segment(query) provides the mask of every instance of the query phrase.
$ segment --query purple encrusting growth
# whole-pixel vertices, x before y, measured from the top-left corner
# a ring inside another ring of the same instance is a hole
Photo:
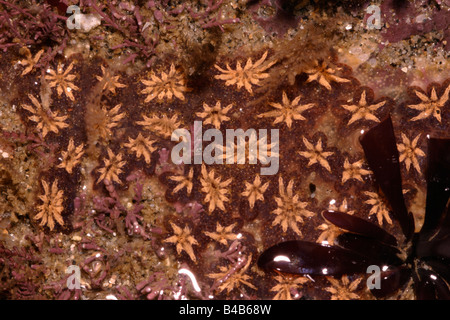
[[[383,2],[380,8],[383,24],[389,26],[382,33],[383,38],[391,43],[394,43],[409,38],[414,35],[421,35],[426,34],[432,31],[437,31],[442,32],[443,40],[447,42],[444,44],[447,51],[450,47],[450,32],[448,28],[448,22],[450,18],[450,10],[441,7],[443,4],[439,1],[429,1],[425,0],[417,1],[402,1],[388,0]],[[430,15],[425,9],[428,6],[432,6],[434,9]]]

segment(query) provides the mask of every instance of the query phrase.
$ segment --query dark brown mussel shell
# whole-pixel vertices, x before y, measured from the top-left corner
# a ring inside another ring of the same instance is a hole
[[[383,229],[372,223],[362,219],[345,213],[334,211],[323,211],[322,214],[323,218],[338,227],[349,232],[366,236],[366,237],[374,239],[392,246],[396,246],[397,242],[396,238],[387,232]]]
[[[269,248],[262,253],[258,260],[258,266],[267,271],[276,271],[294,274],[325,275],[339,275],[366,272],[368,266],[376,263],[373,259],[366,257],[347,249],[334,246],[328,246],[316,243],[297,240],[293,240],[280,243]]]
[[[450,139],[435,139],[431,138],[429,141],[428,152],[428,164],[426,176],[427,180],[427,194],[425,220],[422,228],[420,231],[416,247],[416,256],[420,258],[425,258],[432,257],[450,259],[450,161]]]
[[[389,296],[393,294],[403,287],[411,277],[411,271],[409,267],[403,266],[382,266],[381,269],[379,286],[374,287],[370,289],[373,295],[378,298],[384,298]]]
[[[414,230],[414,223],[413,216],[407,210],[403,195],[399,156],[392,121],[390,116],[368,131],[359,139],[362,146],[368,163],[370,168],[374,174],[376,182],[391,206],[394,217],[398,221],[407,240],[411,240]]]
[[[435,236],[437,231],[441,229],[441,235],[448,235],[450,231],[449,197],[450,197],[450,139],[442,139],[430,138],[428,142],[427,167],[426,173],[427,187],[427,193],[425,219],[423,226],[420,232],[420,241],[426,241]]]
[[[414,287],[416,295],[416,300],[450,300],[450,290],[448,285],[442,277],[437,273],[431,270],[419,268],[415,276]]]
[[[362,256],[369,258],[373,261],[375,261],[378,266],[385,265],[400,265],[405,262],[400,258],[401,252],[395,247],[384,244],[376,240],[360,235],[348,233],[344,233],[337,238],[337,244],[341,247],[352,251]]]

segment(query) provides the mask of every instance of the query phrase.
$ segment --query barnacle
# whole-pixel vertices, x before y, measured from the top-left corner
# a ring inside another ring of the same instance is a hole
[[[249,205],[252,210],[254,206],[256,201],[264,201],[264,194],[269,186],[269,182],[262,184],[261,179],[259,175],[256,175],[255,179],[254,179],[253,183],[248,183],[250,182],[245,181],[245,191],[242,192],[241,195],[247,197],[249,204]]]
[[[203,163],[201,171],[201,177],[200,179],[202,187],[201,191],[205,194],[204,202],[209,203],[208,210],[210,213],[214,211],[216,207],[225,212],[225,208],[224,204],[229,201],[228,195],[229,191],[228,187],[232,181],[231,178],[224,181],[223,182],[220,176],[215,177],[215,170],[211,170],[208,172],[205,165]]]
[[[72,101],[76,101],[73,95],[72,90],[80,90],[80,88],[76,86],[73,82],[75,80],[76,76],[70,73],[73,68],[74,62],[71,62],[65,71],[63,70],[63,66],[60,61],[55,72],[52,68],[47,70],[48,74],[45,77],[45,79],[50,81],[49,84],[51,88],[56,87],[58,95],[59,97],[64,92],[67,97]]]
[[[413,166],[420,175],[421,172],[420,166],[419,164],[418,157],[425,157],[425,153],[418,147],[418,141],[420,138],[420,133],[411,141],[403,132],[401,135],[402,143],[396,144],[400,155],[399,161],[404,163],[408,172],[412,164]]]
[[[216,230],[213,232],[206,231],[203,233],[209,237],[214,240],[224,245],[228,245],[228,240],[236,240],[238,237],[238,235],[232,232],[234,228],[236,225],[236,223],[234,223],[225,227],[223,226],[218,222],[217,221]]]
[[[343,169],[342,178],[342,183],[344,183],[349,180],[351,179],[355,179],[359,181],[363,182],[363,176],[371,173],[370,171],[363,168],[363,160],[361,160],[351,163],[349,162],[348,158],[346,158],[343,165],[344,171]]]
[[[418,115],[410,119],[410,121],[414,121],[421,120],[428,118],[432,116],[433,117],[440,122],[442,121],[442,109],[447,103],[449,100],[450,86],[449,84],[441,96],[442,97],[438,97],[435,86],[431,87],[430,97],[423,93],[418,90],[414,90],[416,96],[420,99],[420,103],[412,105],[407,105],[408,108],[420,111]]]
[[[183,101],[185,98],[183,93],[191,90],[186,86],[186,81],[183,74],[181,74],[175,67],[172,63],[170,68],[169,73],[162,72],[160,77],[157,76],[152,72],[149,80],[140,80],[146,87],[141,92],[141,94],[146,94],[147,96],[144,102],[146,103],[151,101],[156,98],[160,101],[166,99],[170,101],[173,99],[173,96]]]
[[[44,180],[41,181],[44,193],[38,197],[42,201],[41,205],[37,206],[38,212],[33,219],[40,220],[40,225],[43,226],[47,225],[51,231],[55,226],[55,222],[64,227],[64,221],[61,215],[64,209],[63,203],[64,199],[64,192],[58,189],[58,179],[55,179],[52,183],[50,188],[48,183]]]
[[[248,143],[245,139],[245,136],[239,135],[237,138],[237,143],[228,140],[225,146],[220,145],[216,145],[216,150],[219,150],[218,154],[221,155],[227,164],[244,164],[248,161],[249,164],[254,164],[258,161],[264,164],[268,162],[269,158],[278,157],[279,155],[277,142],[268,143],[268,135],[263,135],[257,136],[256,131],[251,131],[248,137]]]
[[[308,75],[307,83],[311,82],[316,81],[321,85],[325,87],[326,89],[331,90],[331,82],[343,83],[350,82],[350,80],[336,76],[335,73],[341,69],[339,68],[332,69],[325,61],[320,62],[316,60],[314,67],[305,71]]]
[[[192,167],[187,175],[182,175],[170,176],[169,179],[173,181],[178,182],[177,186],[174,188],[173,192],[176,193],[185,188],[188,195],[190,195],[192,191],[193,185],[193,178],[194,172]]]
[[[25,66],[25,69],[22,71],[21,76],[23,76],[31,72],[41,57],[44,51],[44,49],[42,49],[36,53],[34,57],[32,57],[32,55],[30,51],[27,47],[20,48],[22,52],[23,51],[26,57],[26,58],[19,61],[21,65]]]
[[[292,292],[296,291],[304,284],[310,279],[301,276],[281,275],[281,274],[274,277],[277,282],[275,286],[270,289],[271,292],[276,292],[275,297],[274,295],[273,300],[292,300],[300,297],[292,296]]]
[[[75,146],[73,138],[70,138],[69,143],[67,147],[67,150],[61,152],[63,158],[61,162],[61,163],[56,167],[65,169],[69,174],[72,174],[74,168],[80,163],[81,159],[84,154],[84,144],[81,144],[76,147]]]
[[[359,277],[351,282],[350,281],[347,275],[343,275],[340,281],[337,279],[331,277],[327,277],[327,278],[331,285],[331,286],[324,289],[330,293],[331,293],[331,300],[354,300],[359,298],[359,295],[355,292],[358,286],[363,278]]]
[[[151,118],[146,116],[147,115],[142,115],[144,120],[142,121],[137,121],[136,124],[140,125],[145,127],[145,129],[155,133],[163,137],[169,138],[175,130],[179,128],[181,124],[181,121],[178,121],[178,115],[173,115],[170,119],[165,113],[161,118],[156,115],[152,115]]]
[[[171,226],[173,230],[174,235],[170,237],[165,239],[164,241],[169,243],[176,244],[176,250],[179,255],[183,250],[188,254],[191,260],[195,262],[196,261],[196,257],[193,249],[193,245],[198,245],[197,240],[193,237],[191,233],[191,229],[186,225],[183,229],[174,223],[170,222]]]
[[[116,93],[116,88],[125,88],[126,86],[125,84],[121,84],[119,81],[120,76],[113,76],[102,64],[101,69],[102,71],[102,75],[96,75],[96,78],[99,82],[103,84],[102,90],[104,91],[108,91],[114,94]]]
[[[264,72],[277,62],[273,61],[263,64],[267,57],[268,53],[267,50],[260,59],[253,63],[251,58],[248,59],[243,69],[239,60],[236,64],[236,70],[231,69],[230,65],[226,64],[227,71],[223,69],[216,64],[214,67],[222,73],[214,78],[225,81],[225,86],[236,85],[239,91],[243,86],[249,93],[253,93],[252,85],[260,85],[260,80],[268,78],[269,74]]]
[[[357,105],[356,104],[350,105],[341,105],[341,107],[350,112],[351,112],[352,116],[346,125],[350,125],[355,122],[359,120],[365,120],[377,122],[381,122],[374,114],[377,110],[386,104],[386,101],[382,101],[373,105],[370,105],[367,100],[366,94],[366,90],[363,90],[360,98]]]
[[[218,287],[218,291],[221,292],[225,290],[229,293],[233,290],[238,288],[242,285],[246,286],[253,289],[257,288],[250,282],[251,278],[246,272],[249,268],[251,261],[252,256],[251,255],[247,258],[241,258],[246,264],[236,272],[232,272],[233,266],[225,267],[227,266],[220,266],[219,268],[220,272],[215,273],[211,273],[207,275],[210,278],[214,279],[220,283]]]
[[[325,151],[324,152],[321,137],[318,140],[315,146],[307,139],[303,136],[303,142],[306,148],[306,151],[297,151],[301,156],[309,160],[308,165],[309,167],[317,163],[323,167],[330,172],[331,168],[327,158],[334,154],[333,152]]]
[[[376,215],[379,225],[383,225],[383,220],[386,220],[387,223],[392,224],[392,221],[389,215],[389,211],[384,202],[377,193],[368,191],[365,191],[364,194],[370,198],[364,202],[372,207],[371,208],[369,214],[370,215]]]
[[[30,94],[28,96],[34,106],[34,107],[23,103],[22,107],[34,115],[28,117],[28,119],[38,124],[36,128],[42,132],[42,136],[44,137],[50,132],[58,133],[60,129],[67,128],[69,125],[65,121],[69,116],[58,116],[58,113],[52,111],[41,104],[35,97]]]
[[[271,117],[275,117],[273,124],[277,124],[281,122],[285,122],[288,128],[291,128],[293,120],[306,120],[306,118],[301,114],[305,111],[314,107],[315,105],[314,103],[310,103],[302,105],[299,104],[302,95],[297,96],[294,100],[290,101],[285,91],[283,91],[282,98],[282,103],[275,103],[271,102],[270,105],[275,108],[275,110],[263,113],[258,115],[258,118]]]
[[[139,133],[137,137],[133,140],[130,136],[129,138],[129,142],[124,144],[124,146],[130,149],[130,151],[135,152],[137,159],[144,155],[144,159],[147,164],[150,164],[151,160],[151,155],[156,149],[157,148],[152,145],[156,142],[155,140],[151,140],[140,133]]]
[[[314,213],[306,209],[309,203],[300,201],[298,194],[294,194],[293,190],[294,182],[293,180],[290,180],[285,190],[284,183],[282,177],[279,177],[279,197],[275,197],[278,208],[271,212],[276,216],[272,223],[272,226],[280,225],[284,232],[286,232],[289,226],[298,236],[302,234],[298,227],[298,223],[303,223],[303,217],[310,217],[314,216]]]
[[[217,101],[216,105],[214,107],[210,107],[205,103],[203,103],[203,105],[204,111],[196,113],[197,116],[204,119],[204,124],[212,124],[217,129],[219,129],[222,122],[228,121],[231,119],[226,115],[234,105],[230,104],[228,105],[224,108],[221,107],[221,102]]]
[[[120,180],[119,176],[123,171],[122,169],[126,163],[126,161],[122,160],[123,156],[122,153],[118,153],[116,156],[110,148],[107,148],[108,158],[103,159],[104,167],[97,169],[100,175],[96,183],[98,183],[105,179],[121,184],[121,180]]]
[[[96,131],[102,139],[107,140],[111,137],[112,133],[112,129],[120,126],[120,121],[126,116],[126,112],[118,113],[122,105],[118,104],[109,110],[106,105],[103,105],[100,110],[97,122],[94,124]]]

